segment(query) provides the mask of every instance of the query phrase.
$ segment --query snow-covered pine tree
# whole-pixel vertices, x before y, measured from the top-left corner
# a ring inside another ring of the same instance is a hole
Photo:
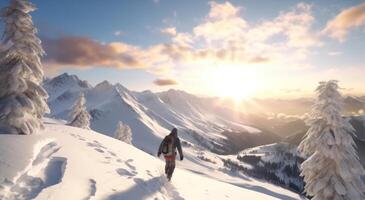
[[[120,121],[117,126],[115,133],[115,138],[129,144],[131,144],[132,138],[132,133],[130,127],[128,125],[124,124]]]
[[[87,110],[86,109],[85,102],[86,104],[85,98],[83,93],[81,93],[81,94],[74,105],[72,109],[71,116],[71,123],[70,121],[69,125],[76,127],[87,129],[90,129],[90,121],[91,117]]]
[[[44,54],[40,39],[37,36],[37,29],[33,26],[32,18],[29,13],[35,10],[35,6],[26,0],[11,0],[9,5],[0,11],[0,17],[4,24],[3,44],[4,48],[0,56],[0,133],[17,134],[31,134],[43,127],[43,123],[42,118],[44,114],[50,112],[46,100],[48,96],[46,92],[40,84],[43,79],[42,65],[40,59]]]
[[[364,184],[361,179],[361,175],[364,175],[364,170],[359,161],[353,138],[354,134],[354,129],[350,123],[342,117],[343,99],[341,95],[338,91],[338,81],[331,80],[327,82],[320,82],[316,90],[317,98],[307,123],[310,127],[305,137],[299,146],[299,151],[309,158],[303,162],[301,166],[301,176],[304,176],[304,180],[306,184],[305,191],[309,196],[313,196],[312,200],[361,200],[365,199],[365,189]]]

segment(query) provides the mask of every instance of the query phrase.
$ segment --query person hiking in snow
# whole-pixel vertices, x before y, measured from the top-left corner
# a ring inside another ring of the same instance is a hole
[[[180,141],[177,134],[177,129],[173,128],[170,134],[164,138],[159,147],[157,156],[160,157],[161,153],[164,155],[165,161],[166,162],[165,167],[165,174],[166,174],[169,181],[170,181],[175,168],[175,161],[177,153],[176,152],[176,147],[178,151],[180,156],[180,159],[182,162],[183,158],[183,154]]]

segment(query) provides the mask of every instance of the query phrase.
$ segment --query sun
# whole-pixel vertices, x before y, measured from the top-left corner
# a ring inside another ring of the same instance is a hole
[[[209,77],[210,87],[213,93],[221,97],[230,98],[236,101],[242,101],[242,100],[253,96],[257,91],[259,86],[258,81],[256,74],[253,70],[249,70],[242,67],[236,66],[223,66],[211,69],[210,68]]]

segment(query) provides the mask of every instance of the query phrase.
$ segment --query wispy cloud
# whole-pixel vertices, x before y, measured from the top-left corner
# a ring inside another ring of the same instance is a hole
[[[174,36],[178,33],[177,32],[175,27],[171,27],[162,29],[161,30],[160,32],[163,34],[165,34],[170,36]]]
[[[324,30],[323,29],[323,34],[329,34],[329,36],[336,39],[340,41],[344,41],[350,29],[351,29],[365,25],[365,3],[346,9],[340,12],[335,18],[328,22]]]
[[[117,30],[119,31],[116,31],[112,34],[116,36],[121,36],[125,34],[125,32],[121,31]]]
[[[177,85],[178,83],[176,80],[172,79],[156,79],[153,83],[156,85],[160,86],[164,86]]]

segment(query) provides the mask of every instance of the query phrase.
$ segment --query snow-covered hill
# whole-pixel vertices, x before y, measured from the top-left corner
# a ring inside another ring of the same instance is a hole
[[[237,170],[254,177],[266,180],[275,184],[280,185],[294,191],[301,193],[303,192],[304,184],[303,180],[300,176],[299,166],[304,160],[297,151],[297,146],[286,143],[274,143],[276,144],[265,145],[247,149],[241,152],[236,156],[229,156],[224,159],[224,162],[226,166],[234,170]]]
[[[191,200],[212,199],[257,199],[261,200],[270,199],[301,199],[298,195],[278,187],[243,176],[238,177],[224,173],[225,169],[214,168],[205,163],[204,159],[196,159],[195,163],[188,161],[178,162],[176,171],[171,182],[167,182],[163,174],[163,162],[157,158],[150,155],[132,146],[99,133],[63,125],[53,120],[47,120],[46,128],[37,135],[24,136],[18,135],[0,135],[0,199],[5,200],[22,199],[56,200],[70,199],[74,200],[89,199],[122,200],[156,199],[175,200],[187,199]],[[192,156],[191,149],[185,148],[188,157]],[[196,171],[198,165],[206,170]]]
[[[49,102],[52,117],[67,120],[70,109],[81,92],[85,93],[88,110],[92,116],[91,127],[94,130],[113,137],[114,132],[118,122],[121,121],[126,124],[131,128],[133,136],[132,143],[139,148],[151,153],[155,151],[147,147],[146,141],[155,145],[174,127],[178,128],[181,136],[186,142],[200,146],[218,153],[232,152],[231,144],[228,138],[221,133],[224,131],[234,131],[243,134],[249,134],[253,137],[261,138],[262,131],[250,126],[241,123],[231,110],[219,106],[214,98],[200,98],[182,91],[172,90],[156,94],[149,91],[141,92],[133,92],[119,84],[113,85],[105,81],[93,87],[85,81],[81,81],[74,75],[63,74],[45,82],[44,86],[50,95]]]

